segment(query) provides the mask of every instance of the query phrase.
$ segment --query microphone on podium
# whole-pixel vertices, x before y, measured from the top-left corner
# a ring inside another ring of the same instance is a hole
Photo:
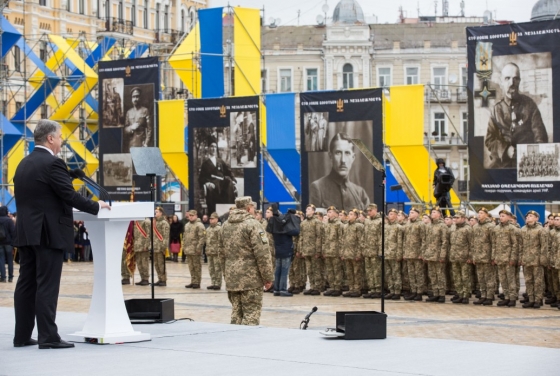
[[[86,183],[92,186],[99,191],[100,195],[100,198],[103,199],[107,200],[110,206],[112,206],[112,201],[110,196],[108,192],[102,187],[94,181],[85,175],[84,171],[80,169],[74,169],[69,171],[69,174],[72,178],[81,180]],[[101,197],[101,196],[105,196],[105,198]]]

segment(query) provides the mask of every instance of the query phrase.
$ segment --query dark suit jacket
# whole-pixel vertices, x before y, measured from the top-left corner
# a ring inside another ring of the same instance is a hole
[[[33,152],[23,159],[18,166],[14,178],[14,191],[18,214],[16,225],[16,236],[13,243],[14,246],[34,246],[41,245],[54,249],[74,251],[73,208],[95,215],[99,212],[99,204],[84,197],[75,191],[65,162],[57,157],[50,154],[47,150],[36,148]]]

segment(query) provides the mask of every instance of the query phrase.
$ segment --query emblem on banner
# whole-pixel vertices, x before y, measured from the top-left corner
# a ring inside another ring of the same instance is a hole
[[[226,109],[225,105],[222,105],[220,108],[220,118],[225,118],[226,116]]]
[[[127,77],[131,77],[131,70],[130,66],[126,66],[125,70],[126,76]]]
[[[337,105],[337,112],[343,112],[344,110],[344,103],[342,99],[338,99],[336,103]]]
[[[510,46],[516,46],[517,44],[517,33],[513,32],[512,31],[509,38],[510,40]]]
[[[489,99],[495,98],[496,90],[491,89],[489,80],[493,72],[492,61],[492,48],[493,44],[490,42],[477,42],[476,49],[475,63],[476,73],[477,76],[482,83],[482,89],[473,91],[475,99],[482,99],[481,107],[488,107]]]

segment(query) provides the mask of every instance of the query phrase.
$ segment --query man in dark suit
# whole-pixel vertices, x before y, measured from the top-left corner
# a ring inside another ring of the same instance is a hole
[[[96,216],[101,207],[110,209],[109,205],[102,201],[95,202],[83,197],[75,191],[65,162],[55,156],[61,151],[62,140],[61,125],[50,120],[40,120],[34,132],[35,150],[21,161],[16,170],[14,178],[14,189],[19,218],[16,224],[16,234],[13,244],[17,246],[20,257],[20,274],[14,294],[14,304],[16,321],[13,345],[19,347],[39,344],[39,349],[75,347],[73,344],[61,340],[55,320],[62,268],[64,251],[73,251],[74,244],[73,219],[72,207]],[[38,328],[38,341],[31,338],[36,318]]]
[[[208,156],[201,165],[199,179],[199,185],[203,191],[209,213],[216,212],[216,204],[221,203],[232,204],[235,200],[235,185],[237,182],[230,168],[217,154],[217,139],[211,138],[208,143]]]

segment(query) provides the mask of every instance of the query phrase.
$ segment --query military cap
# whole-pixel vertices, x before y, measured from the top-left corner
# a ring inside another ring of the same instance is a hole
[[[214,218],[219,219],[219,217],[217,213],[215,212],[213,212],[210,216],[210,218]]]
[[[417,207],[413,207],[409,210],[412,211],[413,211],[419,214],[420,214],[420,209],[416,208]]]
[[[377,205],[374,203],[370,203],[367,207],[368,211],[370,209],[377,209]]]
[[[526,214],[525,217],[526,217],[530,214],[531,214],[537,217],[537,219],[540,217],[539,213],[533,210],[529,210]]]
[[[460,210],[455,213],[454,218],[466,218],[466,215],[464,211],[463,211]]]
[[[431,209],[432,213],[433,211],[437,211],[441,213],[441,210],[439,206],[436,206]]]
[[[131,90],[130,94],[131,93],[132,96],[134,92],[137,91],[138,91],[139,95],[143,94],[142,93],[142,91],[139,87],[135,87]]]
[[[197,211],[193,209],[194,210],[189,210],[188,214],[193,215],[198,215]]]
[[[258,214],[262,214],[262,210],[258,209],[254,211],[256,212],[254,213]]]
[[[484,212],[489,215],[490,214],[488,210],[489,209],[487,209],[484,207],[478,210],[480,213],[480,211]]]
[[[393,208],[389,210],[387,214],[391,213],[392,212],[396,213],[396,214],[400,213],[395,209]]]
[[[560,217],[560,213],[552,213],[554,214],[554,218],[559,217]]]
[[[511,215],[512,219],[513,219],[517,220],[517,216],[513,214]]]
[[[231,210],[235,210],[236,208],[236,206],[232,206],[228,209],[231,211]]]
[[[248,205],[247,203],[248,207],[250,205],[256,208],[257,207],[257,203],[251,200],[251,201]]]
[[[347,214],[345,210],[342,210],[338,213],[345,215]]]
[[[512,214],[512,213],[505,209],[503,209],[499,211],[500,216],[502,214],[508,215],[506,216],[511,216]]]
[[[429,214],[425,213],[421,216],[423,217],[427,217],[430,218]]]
[[[275,209],[271,206],[270,206],[266,209],[268,211],[269,209],[272,213],[274,210]]]
[[[296,214],[299,215],[303,216],[303,212],[299,210],[298,211],[297,209]]]
[[[310,207],[314,210],[316,210],[316,208],[314,204],[309,204],[305,207],[308,208]]]
[[[338,213],[338,211],[335,206],[329,206],[327,209],[327,211],[332,210]]]
[[[357,215],[359,215],[359,210],[356,208],[351,209],[349,212],[353,212]]]
[[[156,207],[155,210],[157,210],[161,212],[163,214],[165,214],[165,210],[160,206]]]
[[[251,197],[249,196],[242,196],[244,197],[240,197],[236,198],[235,203],[236,208],[239,209],[244,209],[248,206],[253,202]]]

